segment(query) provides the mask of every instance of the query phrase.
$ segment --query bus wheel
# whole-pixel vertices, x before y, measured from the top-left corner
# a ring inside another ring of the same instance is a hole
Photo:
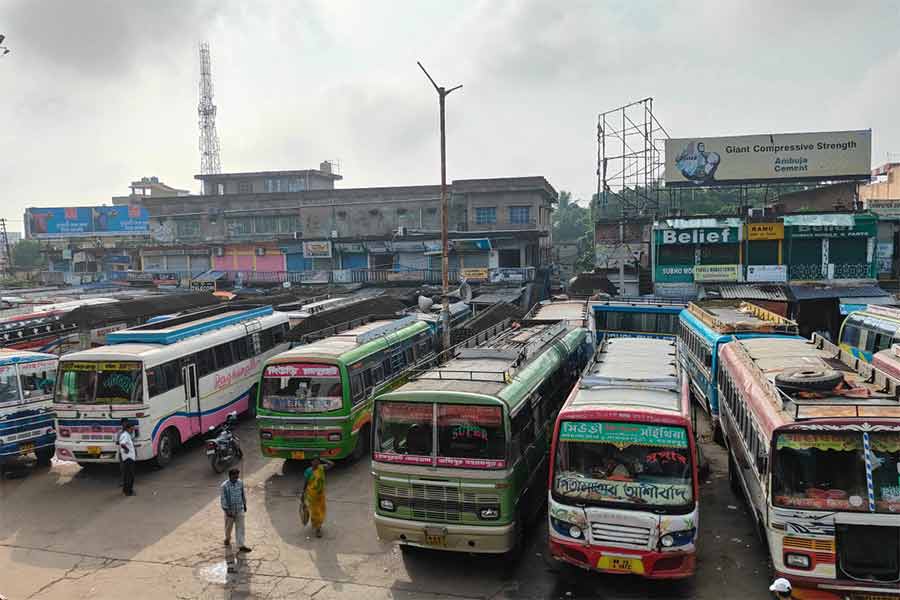
[[[168,428],[163,433],[159,440],[155,461],[156,467],[163,468],[171,462],[175,449],[178,444],[179,438],[178,434],[174,428]]]
[[[734,494],[740,496],[742,495],[742,491],[737,471],[737,466],[730,452],[728,453],[728,476],[730,488]]]
[[[366,424],[360,431],[357,437],[356,445],[352,453],[352,460],[356,461],[360,460],[367,455],[370,443],[370,427]]]
[[[51,460],[55,453],[55,447],[51,446],[52,447],[41,448],[36,450],[35,452],[37,459],[37,464],[41,466],[50,466]]]

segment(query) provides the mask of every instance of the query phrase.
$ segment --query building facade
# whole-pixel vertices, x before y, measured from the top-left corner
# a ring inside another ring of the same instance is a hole
[[[390,280],[422,280],[422,271],[440,271],[440,186],[429,186],[335,189],[333,183],[341,178],[327,162],[319,170],[200,175],[205,194],[193,196],[143,198],[142,205],[149,213],[150,240],[141,251],[141,268],[146,271],[188,272],[195,274],[211,269],[246,278],[266,279],[264,274],[303,273],[299,281],[353,280],[355,270],[380,271]],[[556,191],[543,176],[453,181],[449,186],[450,268],[459,276],[486,281],[504,270],[548,266],[551,260],[550,215],[557,198]]]
[[[900,263],[897,250],[900,245],[900,163],[888,163],[873,170],[872,174],[873,180],[869,185],[861,186],[859,190],[859,197],[865,208],[878,216],[878,237],[876,249],[877,269],[879,278],[884,279],[897,280],[900,275]]]

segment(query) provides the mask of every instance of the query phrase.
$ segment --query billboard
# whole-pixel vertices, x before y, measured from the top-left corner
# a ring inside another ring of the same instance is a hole
[[[709,186],[745,183],[853,179],[869,179],[871,166],[871,130],[853,131],[754,135],[723,137],[666,139],[665,185],[678,187],[696,185]]]
[[[302,244],[304,258],[332,258],[332,248],[331,241],[304,241]]]
[[[26,232],[31,239],[41,239],[75,237],[118,236],[125,235],[149,235],[149,216],[145,208],[133,205],[116,206],[49,208],[27,208],[25,216]]]

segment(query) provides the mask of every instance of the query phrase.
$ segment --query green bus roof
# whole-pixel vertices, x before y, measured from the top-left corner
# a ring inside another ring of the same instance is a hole
[[[394,391],[379,396],[379,400],[426,402],[503,404],[512,409],[517,406],[573,351],[590,335],[586,328],[569,328],[561,323],[535,323],[516,330],[508,330],[476,347],[459,351],[457,356],[441,366],[427,371]],[[529,353],[526,345],[530,342],[535,345]],[[521,352],[526,353],[525,359],[521,361]]]
[[[372,321],[332,336],[307,344],[301,345],[273,357],[267,362],[272,363],[294,362],[309,359],[333,361],[348,365],[386,348],[395,343],[410,338],[430,328],[425,321],[413,321],[404,326],[398,322],[399,329],[389,330],[382,335],[378,335],[378,329],[404,319],[392,320],[382,319]]]

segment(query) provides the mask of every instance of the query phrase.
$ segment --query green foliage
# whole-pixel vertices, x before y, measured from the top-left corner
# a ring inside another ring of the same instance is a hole
[[[36,268],[45,264],[45,260],[40,251],[40,243],[33,240],[21,240],[11,248],[12,260],[13,266],[17,268]]]
[[[575,268],[578,272],[592,270],[594,261],[593,250],[593,228],[590,209],[582,205],[583,201],[573,200],[570,192],[560,191],[558,205],[552,216],[552,238],[555,243],[578,243],[578,258],[575,264]]]

